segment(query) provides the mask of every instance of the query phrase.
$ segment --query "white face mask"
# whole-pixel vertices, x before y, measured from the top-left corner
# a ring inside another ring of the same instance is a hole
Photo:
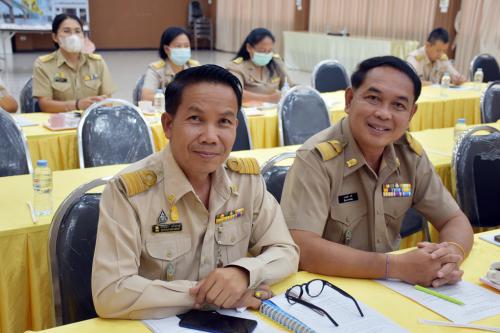
[[[83,47],[83,39],[79,36],[75,34],[71,34],[73,35],[62,37],[60,39],[60,47],[64,49],[65,51],[73,53],[77,53],[82,51]]]

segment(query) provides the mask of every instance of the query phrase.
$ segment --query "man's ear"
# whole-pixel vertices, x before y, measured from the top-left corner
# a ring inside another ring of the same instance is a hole
[[[410,119],[409,117],[409,122],[411,121],[414,115],[417,111],[418,107],[419,106],[415,103],[412,108],[411,110]]]
[[[170,140],[172,135],[172,127],[174,119],[174,116],[167,112],[164,112],[162,115],[161,119],[163,130],[165,134],[166,138]]]
[[[345,91],[345,112],[349,114],[350,112],[350,108],[351,104],[354,94],[352,87],[348,87]]]

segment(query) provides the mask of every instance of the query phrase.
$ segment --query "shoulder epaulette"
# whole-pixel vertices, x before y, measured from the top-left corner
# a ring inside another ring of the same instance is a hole
[[[226,162],[227,167],[232,171],[237,172],[241,174],[251,174],[258,175],[260,172],[260,168],[258,163],[256,159],[254,158],[234,158],[230,157]]]
[[[157,176],[155,172],[151,170],[146,169],[142,169],[137,171],[120,175],[119,178],[125,189],[127,196],[130,197],[143,192],[149,189],[156,184],[157,180]]]
[[[273,58],[281,59],[280,55],[276,53],[274,53],[273,56]]]
[[[103,59],[101,55],[100,54],[90,53],[92,54],[88,54],[89,58],[93,59],[94,60],[101,60]]]
[[[416,54],[418,55],[415,55],[415,59],[418,61],[421,61],[425,58],[424,55],[420,54]]]
[[[196,60],[193,59],[189,59],[188,62],[189,65],[192,66],[200,66],[200,62]]]
[[[448,60],[448,56],[446,54],[442,54],[442,56],[440,58],[441,61],[447,61]]]
[[[53,59],[54,59],[55,55],[55,53],[51,53],[43,56],[40,56],[39,59],[43,62],[47,62]]]
[[[332,140],[324,142],[315,145],[316,150],[321,154],[323,161],[327,161],[339,155],[343,150],[343,145],[340,141],[336,140]]]
[[[164,67],[165,67],[165,63],[164,60],[159,60],[157,61],[153,63],[152,62],[152,67],[156,69],[160,69]]]
[[[421,144],[415,139],[413,138],[409,132],[406,132],[406,139],[411,149],[419,156],[421,156],[423,152],[423,148]]]
[[[243,61],[244,60],[243,57],[239,57],[235,59],[232,61],[232,62],[236,64],[241,64]]]

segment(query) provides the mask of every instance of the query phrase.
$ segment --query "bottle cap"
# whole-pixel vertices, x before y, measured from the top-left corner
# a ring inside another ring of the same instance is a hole
[[[156,93],[160,93],[163,94],[163,90],[160,88],[159,87],[156,91]]]
[[[465,118],[458,118],[457,121],[457,123],[464,124],[465,124]]]
[[[37,162],[37,166],[40,167],[47,167],[48,165],[48,164],[47,160],[38,160]]]

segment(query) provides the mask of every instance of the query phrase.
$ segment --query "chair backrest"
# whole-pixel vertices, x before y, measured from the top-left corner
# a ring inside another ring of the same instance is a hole
[[[480,54],[475,56],[471,62],[469,70],[470,80],[473,81],[475,72],[478,68],[482,68],[484,75],[483,82],[488,82],[493,81],[500,80],[500,71],[499,66],[495,58],[488,54]]]
[[[488,123],[495,122],[500,119],[500,81],[492,81],[488,86],[484,93],[481,97],[480,107],[481,115],[481,119],[482,123]]]
[[[89,107],[84,114],[79,124],[78,131],[78,143],[80,168],[117,164],[131,163],[137,161],[146,157],[154,152],[154,146],[150,127],[140,111],[137,107],[127,101],[116,99],[107,99]]]
[[[459,139],[454,148],[452,160],[453,185],[456,190],[457,201],[463,211],[467,216],[473,226],[487,227],[491,227],[500,225],[500,211],[498,207],[499,202],[497,193],[500,193],[500,153],[500,131],[490,126],[478,126],[464,133]],[[490,133],[486,135],[473,135],[479,131],[485,131]]]
[[[145,74],[143,74],[136,82],[135,86],[133,90],[133,104],[137,106],[139,101],[142,99],[142,91],[145,79]]]
[[[261,172],[262,176],[266,183],[267,191],[271,193],[275,198],[279,202],[280,202],[286,175],[290,167],[289,165],[275,165],[286,159],[292,159],[296,156],[295,152],[287,152],[275,156],[266,162],[262,168]]]
[[[248,126],[247,118],[242,109],[237,114],[238,124],[236,134],[236,139],[231,151],[248,150],[252,150],[252,143],[250,133]]]
[[[324,60],[317,64],[314,69],[312,75],[312,86],[321,93],[326,92],[331,92],[340,90],[344,90],[350,86],[350,80],[347,73],[345,67],[341,63],[336,60]]]
[[[12,115],[0,108],[0,176],[11,176],[15,175],[28,174],[32,173],[32,168],[31,159],[25,138],[23,133],[18,125]]]
[[[288,91],[281,99],[278,106],[278,115],[279,127],[280,145],[289,145],[302,144],[313,135],[330,126],[329,114],[325,103],[318,92],[313,88],[305,86],[295,86]]]
[[[35,112],[35,100],[32,95],[32,77],[30,77],[25,84],[22,89],[20,93],[19,102],[20,100],[20,112],[23,113],[31,113]]]
[[[188,10],[188,23],[190,24],[195,20],[204,16],[202,7],[200,2],[196,0],[190,0]]]
[[[416,209],[410,208],[406,213],[401,225],[400,230],[400,234],[401,238],[404,238],[418,232],[423,231],[424,233],[424,241],[430,241],[430,233],[428,227],[427,221]]]
[[[86,194],[92,188],[106,184],[107,179],[101,178],[83,185],[72,192],[59,207],[54,215],[49,232],[49,253],[53,291],[53,298],[55,309],[57,326],[97,317],[93,303],[91,291],[91,277],[92,267],[99,215],[99,205],[101,194]]]

